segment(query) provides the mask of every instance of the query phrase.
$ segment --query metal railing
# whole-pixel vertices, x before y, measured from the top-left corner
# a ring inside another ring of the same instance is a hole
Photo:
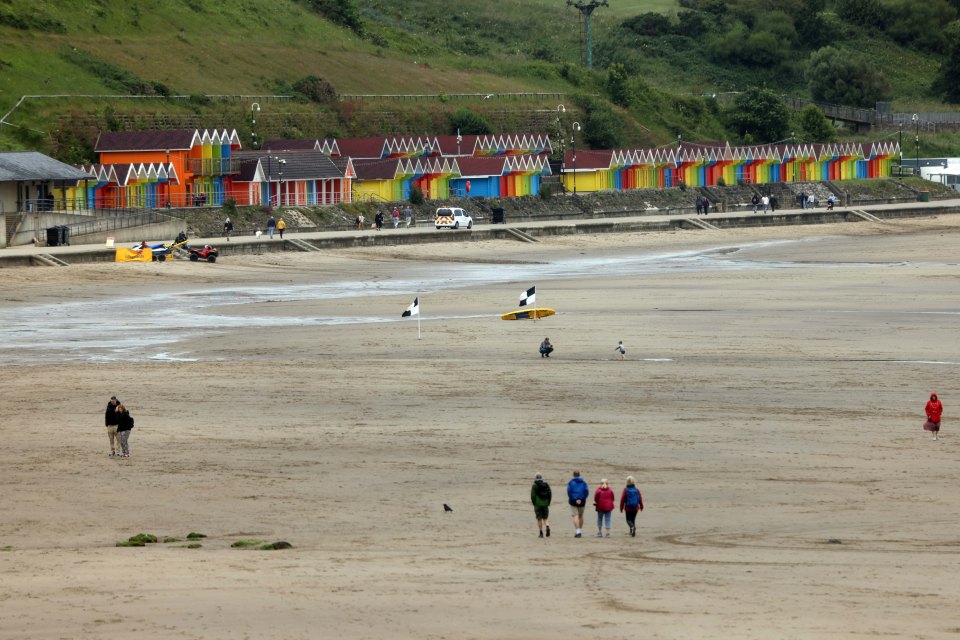
[[[188,159],[187,164],[187,170],[196,175],[207,176],[217,176],[237,174],[240,170],[240,163],[238,159],[230,158],[209,158],[205,159]]]

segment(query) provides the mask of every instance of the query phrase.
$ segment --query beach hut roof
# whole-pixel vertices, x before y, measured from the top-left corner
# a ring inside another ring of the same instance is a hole
[[[94,151],[98,153],[144,151],[189,150],[200,143],[201,137],[197,130],[181,129],[177,130],[114,131],[104,131],[100,133]]]

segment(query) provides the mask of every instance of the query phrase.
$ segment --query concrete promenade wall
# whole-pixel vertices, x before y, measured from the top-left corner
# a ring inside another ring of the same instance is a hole
[[[435,230],[431,226],[396,230],[386,228],[379,232],[373,230],[300,233],[289,235],[285,240],[248,237],[236,237],[229,243],[220,238],[192,238],[192,244],[199,245],[210,243],[218,247],[221,257],[285,251],[304,251],[293,240],[306,243],[319,250],[444,242],[476,242],[495,239],[517,240],[508,232],[509,228],[520,230],[535,238],[557,235],[669,231],[682,229],[710,232],[695,225],[695,220],[723,229],[764,226],[805,225],[865,221],[851,212],[862,209],[881,219],[960,214],[960,200],[932,203],[916,203],[855,208],[802,210],[781,210],[776,213],[754,214],[747,212],[712,214],[708,216],[670,215],[646,215],[629,218],[601,218],[570,220],[540,220],[533,222],[502,225],[480,224],[469,230]],[[70,247],[12,247],[0,250],[0,267],[38,265],[42,263],[33,259],[33,255],[48,253],[70,264],[93,262],[114,261],[114,251],[101,244],[79,245],[75,242]],[[177,233],[147,233],[141,228],[128,240],[118,240],[118,244],[134,243],[142,236],[172,237]]]

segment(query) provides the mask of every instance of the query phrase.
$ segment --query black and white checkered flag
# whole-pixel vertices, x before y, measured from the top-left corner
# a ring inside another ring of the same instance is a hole
[[[409,307],[402,313],[401,317],[409,317],[415,315],[419,315],[419,297],[417,297]]]
[[[520,296],[519,307],[529,306],[534,306],[535,302],[536,292],[536,287],[534,286],[523,292]]]

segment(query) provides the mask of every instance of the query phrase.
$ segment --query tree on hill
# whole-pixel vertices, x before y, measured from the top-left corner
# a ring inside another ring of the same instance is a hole
[[[833,142],[836,138],[837,133],[836,129],[825,116],[823,112],[815,105],[807,105],[799,114],[798,119],[800,127],[801,139],[804,142],[809,142],[824,143]]]
[[[932,90],[950,103],[960,103],[960,84],[957,80],[960,76],[960,21],[954,21],[945,32],[945,37],[948,43],[949,51],[948,55],[942,62],[938,73],[933,83]]]
[[[874,107],[877,101],[889,100],[891,93],[890,85],[877,68],[865,60],[828,46],[812,54],[807,72],[807,76],[810,93],[815,100],[838,104],[863,107]]]
[[[790,127],[791,115],[786,105],[777,94],[768,89],[758,88],[751,88],[737,96],[732,106],[727,111],[727,119],[731,128],[735,130],[744,142],[760,144],[775,142],[786,138]]]

